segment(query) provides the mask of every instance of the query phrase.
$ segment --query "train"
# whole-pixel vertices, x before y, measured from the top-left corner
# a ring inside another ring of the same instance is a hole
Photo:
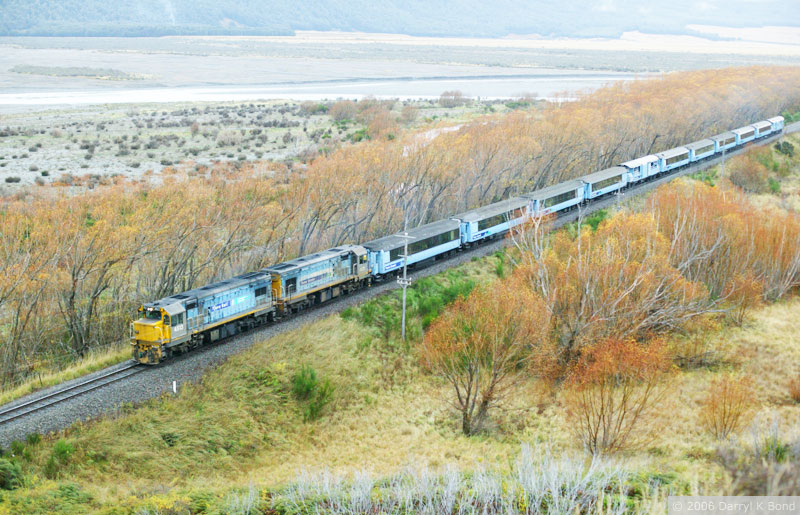
[[[638,184],[742,147],[754,141],[783,133],[784,117],[777,116],[679,147],[635,159],[568,181],[461,213],[399,233],[359,244],[344,245],[301,257],[144,304],[138,309],[138,319],[132,322],[130,338],[134,360],[144,364],[157,365],[172,356],[293,315],[308,308],[348,294],[397,275],[402,269],[406,258],[408,267],[413,268],[444,258],[469,247],[502,237],[514,227],[533,217],[556,215]]]

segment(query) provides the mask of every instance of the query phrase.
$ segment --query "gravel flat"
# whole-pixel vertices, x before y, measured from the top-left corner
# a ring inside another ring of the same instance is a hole
[[[393,279],[268,327],[258,329],[178,357],[162,365],[146,368],[143,372],[66,401],[0,425],[0,446],[7,448],[12,440],[22,439],[29,433],[36,432],[44,434],[65,428],[79,420],[85,420],[116,412],[122,403],[137,403],[172,391],[174,380],[179,388],[185,383],[199,380],[206,370],[216,367],[228,358],[258,342],[263,342],[278,334],[292,330],[398,287]],[[611,207],[648,191],[679,176],[693,173],[717,164],[722,158],[716,158],[654,181],[634,187],[619,195],[613,195],[581,210],[584,215],[600,209]],[[448,259],[408,274],[412,279],[433,275],[477,257],[488,255],[508,244],[507,240],[498,240],[460,253]],[[9,407],[38,398],[46,394],[126,366],[126,362],[35,393],[3,406]],[[556,220],[555,228],[573,222],[579,213],[574,211]],[[800,131],[800,122],[786,126],[785,133]],[[762,145],[774,142],[774,136],[757,144]],[[726,158],[742,151],[727,153]]]

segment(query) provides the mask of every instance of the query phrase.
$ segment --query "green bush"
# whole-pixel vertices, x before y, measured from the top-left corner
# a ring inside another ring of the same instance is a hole
[[[772,194],[776,194],[780,192],[781,188],[780,182],[777,180],[773,178],[769,178],[768,181],[769,189]]]
[[[4,458],[0,458],[0,489],[11,490],[22,486],[22,472],[18,463],[8,460]]]
[[[53,455],[51,455],[46,462],[43,469],[44,475],[49,479],[56,479],[61,468],[59,464]]]
[[[35,432],[27,435],[26,440],[28,444],[28,445],[32,446],[36,445],[41,442],[42,437],[41,434]]]
[[[292,376],[292,391],[298,400],[305,400],[309,399],[316,388],[318,384],[318,380],[316,372],[310,365],[302,365],[300,369]]]
[[[11,442],[10,447],[10,451],[12,455],[17,456],[21,455],[23,452],[25,447],[23,442],[16,440],[15,440]]]
[[[74,453],[75,450],[73,444],[63,439],[59,439],[54,445],[52,453],[52,457],[56,459],[60,464],[66,464],[70,459]]]
[[[334,388],[328,379],[324,379],[319,385],[310,400],[306,405],[303,411],[304,421],[313,421],[319,418],[325,406],[331,401]]]

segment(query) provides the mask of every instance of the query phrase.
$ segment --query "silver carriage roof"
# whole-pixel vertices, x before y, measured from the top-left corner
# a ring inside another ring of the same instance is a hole
[[[529,203],[528,199],[521,197],[517,197],[501,201],[485,206],[481,207],[455,215],[450,218],[464,222],[472,222],[481,220],[507,212],[525,206]]]
[[[596,183],[609,178],[620,175],[628,171],[626,168],[619,166],[609,168],[595,172],[582,177],[578,180],[591,184]]]
[[[262,270],[262,271],[247,273],[226,280],[220,281],[201,287],[190,290],[177,294],[149,303],[144,304],[144,307],[149,307],[162,308],[171,314],[170,309],[177,304],[182,304],[184,301],[196,298],[200,299],[235,288],[246,285],[259,280],[269,280],[270,274]]]
[[[449,219],[431,223],[408,230],[408,236],[414,237],[409,242],[416,240],[422,240],[432,236],[460,228],[460,222]],[[385,251],[394,249],[404,245],[406,240],[400,232],[395,234],[384,237],[362,244],[364,247],[373,251]]]
[[[692,150],[696,150],[705,147],[714,145],[714,141],[711,139],[704,139],[685,145],[685,148]]]
[[[735,134],[731,131],[727,131],[720,134],[711,137],[710,139],[714,140],[715,141],[720,141],[731,138],[731,137],[735,137]]]
[[[751,125],[747,126],[741,127],[740,128],[734,129],[730,132],[736,133],[734,134],[742,135],[742,134],[750,131],[754,131],[754,127]]]
[[[646,156],[637,158],[623,163],[620,165],[630,169],[637,168],[642,165],[647,164],[658,161],[658,156],[650,154]]]
[[[279,275],[320,262],[324,261],[343,254],[351,252],[355,253],[357,256],[364,255],[366,252],[362,246],[356,245],[343,245],[338,247],[332,248],[316,253],[301,257],[265,268],[264,271]]]
[[[538,190],[523,195],[524,198],[535,200],[541,200],[546,199],[571,191],[576,190],[579,188],[583,188],[583,183],[579,180],[572,180],[561,183]]]
[[[658,158],[666,159],[683,154],[688,154],[688,148],[681,146],[683,147],[678,147],[674,148],[655,154]]]
[[[750,126],[758,128],[759,130],[766,127],[770,127],[771,129],[771,124],[768,120],[764,120],[762,121],[756,122]]]
[[[768,118],[767,121],[769,121],[771,123],[779,123],[784,121],[784,117],[782,116],[775,116],[777,117]]]

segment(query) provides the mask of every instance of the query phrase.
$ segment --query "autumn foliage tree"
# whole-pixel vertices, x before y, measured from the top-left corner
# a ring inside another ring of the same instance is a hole
[[[566,230],[549,235],[546,225],[537,220],[519,227],[513,236],[522,260],[516,272],[532,290],[543,297],[550,312],[562,363],[566,365],[575,360],[585,345],[610,336],[641,338],[651,334],[675,329],[709,310],[712,305],[702,284],[689,281],[671,261],[673,248],[668,238],[659,232],[655,221],[648,213],[619,214],[601,225],[596,232],[583,226],[574,237]]]
[[[499,404],[520,378],[532,371],[541,371],[549,354],[546,337],[547,323],[543,301],[527,289],[518,287],[508,280],[498,285],[474,291],[468,298],[457,301],[432,323],[426,334],[420,349],[422,363],[430,371],[445,378],[452,387],[455,395],[454,404],[461,414],[461,429],[466,436],[476,434],[483,428],[491,408]]]
[[[635,444],[642,436],[639,430],[642,422],[663,399],[671,366],[669,356],[662,343],[656,340],[641,344],[631,338],[619,338],[611,337],[599,341],[583,349],[581,356],[570,368],[566,384],[565,401],[570,425],[581,443],[588,452],[595,454],[618,451]]]

